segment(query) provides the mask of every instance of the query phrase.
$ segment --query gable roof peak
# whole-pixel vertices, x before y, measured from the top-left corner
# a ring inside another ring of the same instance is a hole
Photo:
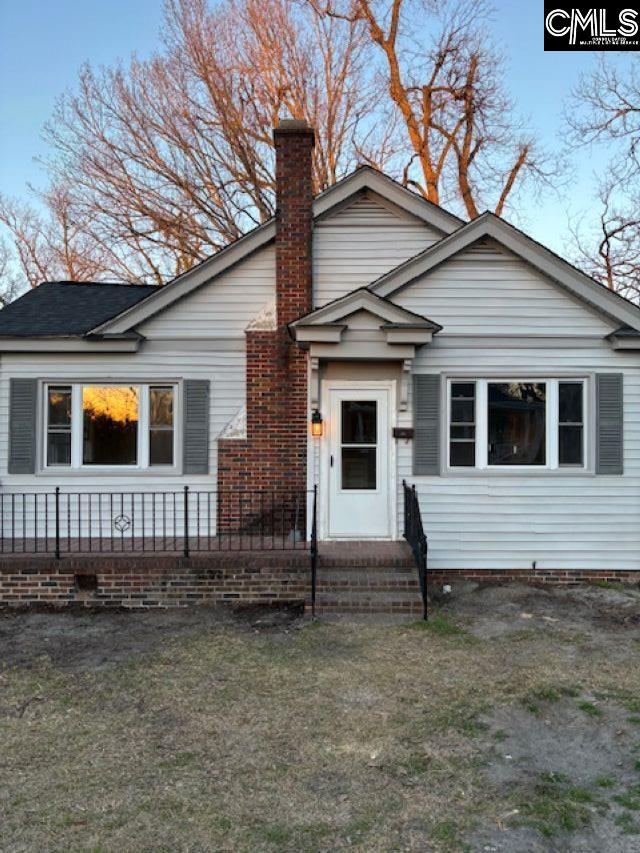
[[[407,286],[459,252],[465,249],[482,238],[491,238],[598,312],[640,331],[640,307],[607,288],[549,249],[504,219],[489,211],[485,212],[377,279],[369,287],[380,296],[388,297]]]

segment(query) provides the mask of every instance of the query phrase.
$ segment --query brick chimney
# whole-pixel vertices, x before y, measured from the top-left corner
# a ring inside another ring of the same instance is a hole
[[[304,120],[287,119],[280,121],[273,133],[276,156],[276,274],[277,318],[278,326],[284,326],[312,309],[312,203],[313,199],[312,182],[312,152],[314,144],[314,131]]]
[[[286,495],[302,495],[306,489],[308,417],[307,406],[307,357],[290,336],[286,325],[312,309],[312,154],[315,133],[305,122],[291,119],[279,122],[273,133],[276,156],[276,317],[275,328],[252,326],[246,330],[246,438],[222,439],[218,442],[218,483],[221,495],[219,529],[240,529],[253,513],[245,507],[240,509],[241,494],[256,497],[257,492]]]

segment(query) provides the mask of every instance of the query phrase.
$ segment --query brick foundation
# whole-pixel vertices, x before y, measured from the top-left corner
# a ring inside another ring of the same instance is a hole
[[[309,598],[309,559],[307,554],[247,554],[238,555],[216,555],[198,556],[187,559],[173,555],[64,558],[61,562],[43,555],[4,560],[0,568],[0,607],[65,606],[120,608],[176,607],[205,604],[302,604]],[[79,575],[90,581],[93,574],[96,579],[96,589],[82,590],[76,582]]]
[[[46,555],[3,557],[0,563],[0,608],[40,606],[122,608],[180,607],[207,604],[247,605],[302,604],[310,601],[310,573],[309,556],[306,552],[246,553],[197,555],[187,559],[174,555],[124,555],[68,557],[58,561]],[[409,576],[376,578],[375,569],[363,567],[351,577],[329,578],[330,561],[319,569],[317,612],[361,612],[420,613],[421,604],[412,567],[408,568]],[[626,570],[483,570],[429,571],[429,585],[455,584],[467,579],[482,584],[517,582],[539,585],[571,586],[602,581],[640,584],[640,573]],[[82,589],[77,576],[96,581],[96,589]]]
[[[430,584],[453,584],[462,580],[468,580],[480,583],[494,583],[517,582],[538,585],[572,586],[584,583],[596,583],[601,581],[629,583],[640,583],[640,572],[628,570],[607,569],[597,570],[576,570],[544,569],[472,569],[450,570],[428,570],[428,580]]]

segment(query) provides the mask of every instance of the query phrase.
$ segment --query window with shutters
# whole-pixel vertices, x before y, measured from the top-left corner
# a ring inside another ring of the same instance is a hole
[[[177,458],[176,404],[178,387],[172,384],[123,384],[99,383],[44,384],[44,409],[45,413],[43,463],[46,469],[139,469],[158,468],[173,469]]]
[[[583,378],[509,378],[453,378],[448,381],[448,465],[450,469],[474,469],[503,471],[526,470],[587,469],[587,380]]]

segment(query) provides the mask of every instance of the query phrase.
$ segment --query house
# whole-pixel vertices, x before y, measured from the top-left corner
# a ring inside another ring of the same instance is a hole
[[[314,511],[318,540],[337,543],[326,553],[354,555],[365,541],[379,564],[406,527],[403,480],[413,484],[429,548],[429,573],[439,582],[464,577],[570,581],[600,577],[631,579],[640,566],[640,310],[491,212],[467,223],[370,168],[362,167],[313,199],[311,185],[312,128],[289,119],[275,128],[277,216],[163,287],[47,282],[0,312],[0,491],[3,550],[55,585],[72,564],[75,588],[96,586],[75,576],[87,563],[80,551],[114,551],[131,545],[137,576],[144,576],[136,541],[165,554],[183,526],[183,547],[206,538],[197,558],[202,561],[226,535],[242,549],[242,535],[257,536],[272,550],[268,586],[254,587],[261,599],[279,597],[284,575],[275,539],[282,534],[282,550],[308,547]],[[4,599],[47,596],[32,584],[22,596],[5,578]],[[52,548],[72,552],[52,568]],[[33,568],[38,549],[49,562]],[[223,594],[242,596],[230,581]],[[252,538],[249,550],[265,550]]]

